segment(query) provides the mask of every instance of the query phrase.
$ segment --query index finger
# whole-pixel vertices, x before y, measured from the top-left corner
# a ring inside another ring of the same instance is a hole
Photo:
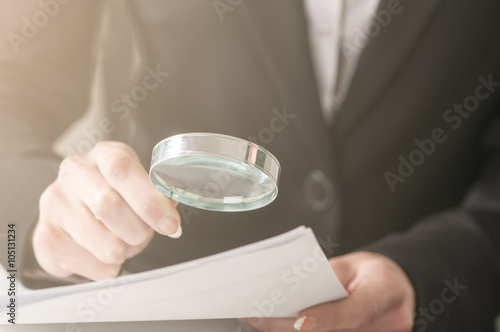
[[[176,203],[162,194],[161,192],[156,189],[149,179],[148,174],[142,165],[136,153],[128,145],[118,142],[102,142],[97,144],[90,154],[94,159],[99,170],[110,186],[116,190],[141,219],[157,232],[167,235],[178,237],[181,231],[180,224],[180,217],[176,208]]]

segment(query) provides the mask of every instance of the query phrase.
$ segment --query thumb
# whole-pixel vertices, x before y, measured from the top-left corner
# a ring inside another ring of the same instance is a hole
[[[367,325],[388,309],[388,305],[376,288],[366,287],[362,287],[355,290],[349,297],[339,301],[325,303],[306,309],[300,313],[299,317],[295,323],[294,328],[299,331],[327,331],[335,329],[355,329]]]
[[[350,260],[348,256],[341,256],[337,257],[328,259],[331,266],[339,280],[344,287],[349,293],[348,286],[355,277],[356,275],[356,262],[353,262],[353,260]]]

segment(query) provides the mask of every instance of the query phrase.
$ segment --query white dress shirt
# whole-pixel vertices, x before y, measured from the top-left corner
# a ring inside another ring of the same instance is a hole
[[[305,10],[309,28],[310,49],[318,87],[320,100],[325,120],[329,123],[333,123],[336,111],[340,108],[353,76],[363,47],[369,42],[369,35],[368,30],[378,7],[379,0],[304,0]],[[338,76],[340,67],[342,74]]]

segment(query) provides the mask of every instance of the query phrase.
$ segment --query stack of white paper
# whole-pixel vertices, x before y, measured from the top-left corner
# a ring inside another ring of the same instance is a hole
[[[40,290],[29,290],[18,287],[16,302],[16,323],[48,323],[162,320],[258,317],[296,317],[300,310],[313,305],[346,297],[347,293],[339,281],[323,253],[312,231],[303,226],[279,236],[215,255],[160,269],[116,278],[111,280]],[[5,311],[10,300],[2,290],[0,297],[1,323],[5,324],[9,318]]]

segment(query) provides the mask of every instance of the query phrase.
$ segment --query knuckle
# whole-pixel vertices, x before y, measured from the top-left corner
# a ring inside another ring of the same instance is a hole
[[[51,250],[52,245],[57,242],[53,241],[54,235],[50,232],[49,228],[44,224],[46,223],[39,222],[34,232],[32,241],[33,245],[33,249],[36,255],[47,255]]]
[[[133,233],[133,237],[129,239],[128,244],[134,247],[145,247],[149,242],[152,238],[154,234],[154,232],[149,226],[145,225],[144,229],[139,230]]]
[[[102,262],[106,264],[116,264],[121,265],[125,260],[126,256],[127,246],[122,240],[115,236],[111,236],[107,241],[105,241],[106,245],[100,253],[98,259]]]
[[[56,231],[55,227],[46,223],[39,223],[36,228],[35,232],[33,236],[33,242],[36,247],[42,252],[46,255],[49,255],[55,258],[59,258],[65,251],[60,249],[63,242],[60,232]]]
[[[145,232],[145,238],[135,244],[129,243],[130,247],[128,248],[127,257],[128,258],[134,257],[145,249],[153,237],[154,233],[153,229],[149,228],[149,230]]]
[[[40,196],[39,201],[39,207],[41,212],[42,212],[47,209],[48,207],[50,211],[50,206],[53,206],[53,202],[56,195],[57,197],[56,190],[54,184],[50,184],[44,191]]]
[[[96,218],[100,220],[107,219],[112,217],[114,212],[119,204],[121,200],[121,196],[117,192],[111,188],[96,194],[93,198],[90,208]]]
[[[106,159],[103,171],[105,177],[122,177],[127,176],[132,165],[133,156],[128,151],[121,149],[114,149],[108,153]]]
[[[33,244],[33,250],[38,263],[46,272],[56,277],[63,278],[67,277],[71,275],[71,271],[66,268],[64,262],[64,257],[60,257],[60,254],[65,250],[59,250],[58,245],[60,243],[58,233],[53,231],[52,228],[40,222],[35,229],[32,242]]]

